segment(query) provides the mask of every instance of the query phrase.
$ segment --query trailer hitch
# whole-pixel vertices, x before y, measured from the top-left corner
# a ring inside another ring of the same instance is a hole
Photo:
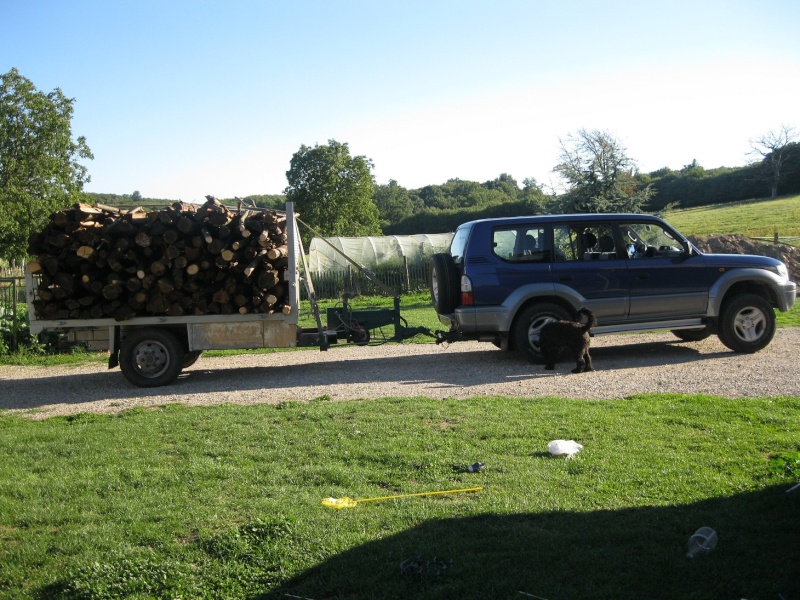
[[[437,345],[444,343],[450,343],[454,342],[461,341],[462,337],[461,332],[454,330],[445,331],[443,330],[438,330],[434,332],[435,341]]]

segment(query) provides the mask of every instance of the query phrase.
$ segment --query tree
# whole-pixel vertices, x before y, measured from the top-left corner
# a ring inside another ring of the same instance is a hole
[[[770,131],[750,141],[751,148],[750,155],[756,157],[763,169],[764,178],[771,183],[771,197],[776,198],[778,194],[778,187],[786,166],[797,150],[798,132],[792,127],[783,124],[778,130]]]
[[[567,182],[568,190],[559,200],[564,210],[582,212],[638,212],[652,194],[651,186],[639,183],[636,178],[636,163],[626,155],[626,151],[622,144],[609,133],[596,130],[591,132],[581,128],[576,135],[570,134],[566,141],[559,140],[561,148],[561,162],[552,169]]]
[[[374,178],[371,172],[373,165],[370,159],[363,156],[351,157],[348,145],[330,139],[327,145],[310,147],[304,145],[293,155],[289,170],[286,174],[289,185],[285,190],[287,201],[293,201],[303,220],[322,234],[328,236],[359,236],[380,235],[379,212],[373,201]],[[303,232],[304,241],[311,237]]]
[[[78,201],[84,183],[89,181],[86,167],[79,164],[78,159],[93,159],[92,154],[83,136],[72,140],[71,123],[74,99],[67,99],[58,87],[47,95],[39,90],[15,68],[0,77],[0,256],[13,260],[27,255],[27,241],[30,234],[43,228],[49,214]]]
[[[524,204],[530,214],[541,214],[545,212],[548,200],[548,198],[534,177],[530,177],[523,180],[523,188],[520,195],[520,199]]]
[[[483,185],[488,189],[501,191],[507,197],[506,201],[515,201],[518,199],[520,190],[517,182],[512,176],[506,173],[503,173],[495,179],[487,182]]]
[[[380,219],[382,226],[398,222],[412,215],[414,211],[413,201],[407,189],[399,185],[397,181],[392,179],[387,185],[379,185],[375,188],[373,200],[379,211]]]

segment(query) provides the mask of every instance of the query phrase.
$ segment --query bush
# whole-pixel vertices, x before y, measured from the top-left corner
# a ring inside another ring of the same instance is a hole
[[[12,308],[0,303],[0,355],[5,355],[16,349],[19,342],[23,337],[29,337],[29,329],[27,321],[27,312],[25,312],[23,323],[19,313],[16,314]]]
[[[0,302],[0,357],[10,355],[14,353],[23,354],[27,356],[39,356],[59,352],[59,334],[43,334],[36,336],[31,334],[27,306],[16,304],[16,312],[13,306]]]

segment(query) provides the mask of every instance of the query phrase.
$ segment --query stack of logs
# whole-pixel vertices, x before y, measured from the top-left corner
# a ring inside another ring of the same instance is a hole
[[[148,212],[141,208],[125,210],[109,206],[79,204],[70,209],[54,213],[44,230],[29,237],[29,252],[37,259],[30,263],[30,270],[39,276],[34,306],[36,317],[47,320],[112,318],[122,321],[139,316],[234,314],[291,312],[286,284],[282,275],[288,263],[286,220],[284,213],[253,209],[231,210],[208,195],[204,205],[176,203],[165,209]]]

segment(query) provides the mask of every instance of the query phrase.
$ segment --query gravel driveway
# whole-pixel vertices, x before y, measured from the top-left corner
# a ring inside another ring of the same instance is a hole
[[[28,412],[34,418],[82,412],[115,412],[130,408],[171,403],[202,405],[222,403],[276,403],[289,400],[307,401],[325,395],[335,400],[370,399],[390,396],[448,398],[496,395],[536,397],[551,396],[596,399],[615,399],[648,392],[700,393],[731,397],[776,396],[783,395],[800,397],[798,358],[800,354],[800,328],[779,329],[772,343],[763,351],[752,355],[732,353],[714,337],[698,343],[681,343],[669,333],[605,336],[594,338],[592,354],[597,371],[578,375],[568,373],[574,364],[562,363],[551,373],[514,355],[501,352],[488,343],[466,342],[438,346],[433,344],[397,344],[369,347],[341,346],[323,352],[312,350],[215,358],[203,357],[171,386],[152,389],[136,388],[127,382],[118,369],[108,370],[101,364],[79,367],[0,367],[0,410]]]

